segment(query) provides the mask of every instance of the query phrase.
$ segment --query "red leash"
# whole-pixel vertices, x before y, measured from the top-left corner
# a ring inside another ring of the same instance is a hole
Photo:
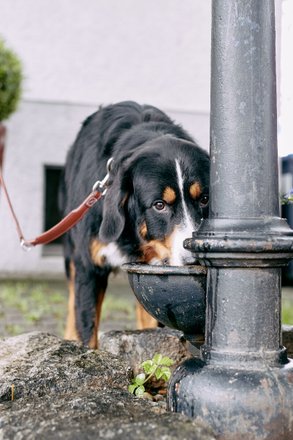
[[[12,205],[2,174],[2,170],[0,168],[0,184],[2,185],[7,202],[16,227],[17,233],[19,237],[21,246],[24,250],[28,250],[37,245],[42,244],[46,244],[54,240],[62,235],[70,229],[80,221],[88,211],[99,199],[105,195],[106,191],[106,187],[112,162],[112,158],[107,161],[107,173],[105,177],[102,181],[97,181],[94,185],[92,191],[81,204],[67,215],[57,224],[34,239],[30,240],[25,240],[25,239],[18,220]]]

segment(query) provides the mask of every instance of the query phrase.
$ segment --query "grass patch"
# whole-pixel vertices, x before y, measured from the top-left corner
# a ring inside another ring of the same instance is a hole
[[[50,331],[58,335],[62,336],[67,305],[67,296],[65,283],[49,282],[17,281],[0,281],[0,314],[1,318],[0,329],[0,336],[10,336],[34,330]]]
[[[35,281],[12,281],[0,281],[0,337],[12,336],[26,332],[37,330],[53,333],[59,336],[63,336],[66,319],[68,295],[66,282],[48,281],[41,282]],[[113,282],[109,287],[103,303],[101,323],[101,329],[128,329],[135,328],[135,317],[134,298],[130,291],[129,284]]]
[[[105,299],[103,303],[102,314],[102,320],[113,319],[115,314],[123,315],[127,319],[133,320],[135,317],[135,313],[134,308],[132,302],[124,298],[118,298],[112,294],[110,294],[105,296]]]
[[[64,329],[67,311],[67,304],[68,296],[66,282],[60,281],[46,281],[42,282],[32,281],[0,281],[0,337],[12,336],[26,332],[37,330],[53,333],[59,336],[63,336]],[[124,281],[120,282],[118,281],[110,283],[103,305],[102,311],[101,330],[106,331],[113,329],[135,329],[135,301],[134,296],[130,291],[128,284]],[[282,324],[293,325],[293,289],[284,288],[283,292],[282,307]]]
[[[285,299],[284,299],[282,303],[282,323],[285,324],[289,325],[293,325],[293,300]]]

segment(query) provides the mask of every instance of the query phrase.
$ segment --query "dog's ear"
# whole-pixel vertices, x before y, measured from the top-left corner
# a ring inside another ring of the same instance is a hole
[[[127,176],[121,169],[116,175],[107,190],[104,200],[102,221],[99,232],[99,237],[101,241],[110,243],[117,240],[120,236],[124,228],[125,222],[125,213],[124,206],[128,196]]]

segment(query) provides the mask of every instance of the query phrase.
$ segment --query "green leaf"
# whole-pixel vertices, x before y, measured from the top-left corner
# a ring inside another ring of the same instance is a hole
[[[138,374],[135,378],[135,383],[138,385],[142,385],[144,382],[146,377],[144,373],[142,373]]]
[[[170,367],[163,366],[162,367],[158,367],[157,371],[156,371],[155,375],[158,380],[161,379],[168,381],[169,380],[171,376],[171,372],[169,368]]]
[[[142,385],[138,387],[137,387],[135,391],[135,395],[139,397],[143,396],[143,395],[145,391],[145,387]]]
[[[128,391],[133,394],[134,394],[136,387],[137,389],[137,384],[132,384],[128,386]]]
[[[171,372],[170,370],[168,371],[164,371],[161,377],[163,380],[167,382],[170,378],[171,376]]]
[[[158,365],[160,365],[161,361],[163,357],[161,354],[156,353],[153,358],[153,362],[157,364]]]
[[[158,381],[162,376],[163,374],[163,372],[160,367],[157,367],[157,369],[155,373],[155,376]]]
[[[153,372],[152,368],[157,366],[154,366],[154,364],[152,360],[148,360],[144,362],[139,365],[144,369],[145,373],[150,374],[152,372]]]
[[[168,367],[173,365],[174,363],[174,361],[168,357],[166,356],[164,356],[161,361],[160,364],[161,365],[168,366]]]
[[[156,370],[157,368],[157,364],[156,366],[155,364],[151,366],[148,372],[148,375],[152,375]]]

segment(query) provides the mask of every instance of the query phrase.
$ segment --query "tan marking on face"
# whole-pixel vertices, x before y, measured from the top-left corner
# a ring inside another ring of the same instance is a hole
[[[175,202],[176,198],[176,194],[173,188],[172,188],[168,186],[168,187],[165,188],[162,196],[163,200],[169,204],[173,204]]]
[[[93,239],[90,243],[89,249],[91,258],[93,263],[97,266],[103,266],[105,262],[105,257],[101,255],[100,254],[101,250],[106,247],[106,244],[100,242],[96,239]]]
[[[142,238],[145,239],[147,235],[147,231],[148,233],[147,228],[145,221],[140,227],[139,232]]]
[[[142,253],[141,261],[148,264],[169,260],[171,256],[171,236],[164,239],[166,240],[152,240],[142,245],[141,249]]]
[[[198,199],[201,194],[202,190],[201,186],[199,182],[195,182],[190,186],[189,191],[190,195],[194,200]]]

